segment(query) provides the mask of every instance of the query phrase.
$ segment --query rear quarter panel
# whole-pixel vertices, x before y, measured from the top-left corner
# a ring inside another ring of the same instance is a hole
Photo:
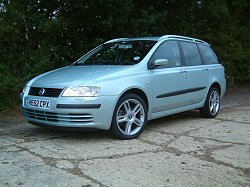
[[[207,65],[207,66],[209,70],[209,78],[210,82],[209,80],[210,88],[212,84],[217,82],[217,84],[218,82],[221,88],[221,92],[220,97],[222,98],[224,96],[226,88],[226,81],[225,77],[224,68],[221,64],[215,64],[211,65]]]

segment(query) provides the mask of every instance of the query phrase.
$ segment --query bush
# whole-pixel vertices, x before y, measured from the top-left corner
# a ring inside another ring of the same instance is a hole
[[[241,80],[250,80],[250,64],[248,61],[250,58],[250,27],[248,19],[250,16],[249,4],[247,0],[235,1],[224,0],[220,1],[216,0],[206,1],[183,0],[179,1],[175,0],[167,1],[158,0],[153,2],[145,0],[129,0],[125,1],[107,0],[67,1],[69,0],[55,1],[44,0],[42,1],[25,1],[21,3],[17,1],[2,0],[0,4],[0,19],[1,23],[0,32],[0,93],[1,97],[0,104],[0,110],[18,104],[19,100],[18,96],[27,80],[32,78],[39,74],[52,69],[70,64],[90,49],[103,42],[112,38],[122,37],[155,36],[166,34],[177,34],[191,36],[203,39],[209,42],[215,50],[222,64],[225,66],[230,82]]]

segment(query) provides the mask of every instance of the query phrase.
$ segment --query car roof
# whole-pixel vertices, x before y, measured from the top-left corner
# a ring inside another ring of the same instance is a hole
[[[162,35],[164,36],[154,37],[145,37],[129,38],[119,38],[110,40],[105,43],[108,43],[113,42],[126,41],[130,41],[143,40],[160,41],[168,39],[174,39],[182,41],[187,41],[196,43],[200,43],[210,46],[208,43],[202,40],[190,37],[183,36],[177,35]]]

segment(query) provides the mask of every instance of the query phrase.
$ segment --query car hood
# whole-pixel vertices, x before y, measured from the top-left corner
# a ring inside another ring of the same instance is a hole
[[[30,81],[29,86],[36,87],[40,87],[59,88],[72,87],[76,87],[84,83],[84,82],[100,78],[108,74],[109,74],[129,68],[129,66],[119,66],[117,65],[113,66],[109,65],[97,65],[95,66],[69,66],[51,71],[43,74],[36,77]]]

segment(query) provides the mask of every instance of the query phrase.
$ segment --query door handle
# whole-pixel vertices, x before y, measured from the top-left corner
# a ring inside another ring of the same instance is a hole
[[[208,71],[208,68],[205,68],[202,70],[207,71]]]

